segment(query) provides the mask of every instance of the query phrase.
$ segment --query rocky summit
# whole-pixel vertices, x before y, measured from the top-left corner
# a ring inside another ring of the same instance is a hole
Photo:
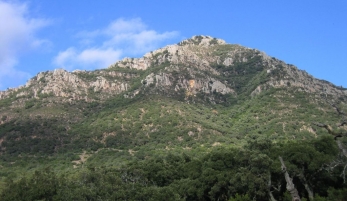
[[[68,72],[62,69],[57,69],[53,71],[41,72],[27,82],[25,86],[0,92],[0,100],[15,96],[17,100],[35,98],[42,96],[62,97],[62,101],[84,100],[89,101],[95,100],[94,93],[99,93],[97,100],[103,100],[121,93],[127,91],[132,97],[147,88],[154,93],[159,91],[176,94],[184,91],[186,95],[207,94],[214,92],[222,94],[230,94],[237,96],[242,94],[254,96],[267,89],[274,88],[296,87],[303,91],[310,93],[337,96],[343,96],[347,95],[346,91],[328,82],[316,79],[304,71],[299,70],[294,66],[269,56],[260,51],[236,45],[227,44],[225,41],[207,36],[194,36],[175,45],[170,45],[146,54],[141,58],[125,58],[103,70],[89,71],[76,70],[72,72]],[[141,78],[141,85],[137,86],[137,78]],[[253,83],[256,79],[259,83]]]
[[[0,176],[4,176],[0,183],[0,190],[6,187],[5,174],[14,179],[20,178],[20,172],[34,171],[46,164],[53,166],[54,171],[63,172],[83,172],[86,166],[93,170],[103,167],[123,168],[132,161],[145,161],[163,157],[163,167],[177,159],[172,155],[165,159],[166,154],[178,153],[189,154],[178,159],[190,164],[195,156],[202,161],[199,167],[208,167],[217,170],[216,166],[209,166],[210,162],[220,157],[220,150],[228,149],[243,150],[256,147],[258,151],[280,144],[306,142],[317,140],[327,136],[341,137],[347,130],[346,116],[347,106],[347,90],[326,81],[318,79],[292,65],[257,50],[233,44],[227,44],[224,40],[206,36],[195,36],[177,44],[164,47],[147,53],[141,58],[125,58],[103,69],[91,71],[78,70],[71,72],[61,69],[39,73],[23,86],[0,92]],[[128,186],[128,181],[144,186],[153,185],[157,188],[174,184],[164,179],[174,178],[180,171],[159,181],[150,175],[144,175],[146,162],[137,166],[142,170],[130,168],[120,174],[118,179]],[[191,194],[187,192],[175,196],[192,200],[225,200],[233,193],[242,191],[231,189],[225,194],[213,194],[213,191],[220,192],[217,187],[207,187],[202,191]],[[279,187],[269,187],[268,193],[261,194],[264,190],[249,190],[249,194],[269,200],[267,196],[277,196],[272,194],[277,189],[279,195],[284,196],[284,180],[277,179]],[[271,152],[250,152],[254,160],[248,159],[249,164],[261,164],[253,161],[272,161],[268,164],[277,164],[278,155],[272,157]],[[263,183],[259,186],[267,186],[269,176],[267,171]],[[152,161],[148,167],[156,167],[157,162]],[[207,155],[215,150],[218,152],[217,156]],[[297,179],[302,179],[300,172],[296,172]],[[246,153],[241,152],[235,156],[240,157]],[[341,141],[338,148],[345,146]],[[331,138],[325,142],[335,142]],[[171,170],[181,166],[174,165]],[[304,182],[298,187],[306,186]],[[190,173],[198,174],[198,170]]]

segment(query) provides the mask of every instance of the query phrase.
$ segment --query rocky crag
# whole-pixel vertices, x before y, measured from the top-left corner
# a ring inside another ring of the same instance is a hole
[[[170,45],[146,54],[141,58],[126,58],[117,62],[106,69],[94,71],[80,71],[68,72],[62,69],[40,73],[28,81],[25,86],[0,92],[0,100],[13,96],[17,98],[34,98],[51,96],[62,97],[64,101],[84,100],[89,101],[95,100],[95,93],[98,93],[97,99],[102,100],[129,90],[128,97],[132,97],[145,88],[149,89],[150,93],[156,93],[163,92],[167,94],[174,94],[183,93],[186,97],[200,93],[205,95],[214,93],[227,94],[237,96],[247,91],[249,95],[254,96],[269,88],[296,87],[300,90],[319,95],[323,94],[336,97],[347,95],[347,91],[340,88],[326,81],[316,79],[307,73],[257,50],[243,47],[238,45],[231,45],[222,40],[206,36],[195,36],[174,45]],[[225,77],[239,77],[248,75],[246,82],[238,82],[238,78],[234,79],[225,79]],[[134,80],[141,78],[141,84],[134,88]],[[258,80],[259,82],[250,84],[253,80]],[[210,100],[215,99],[210,96]]]

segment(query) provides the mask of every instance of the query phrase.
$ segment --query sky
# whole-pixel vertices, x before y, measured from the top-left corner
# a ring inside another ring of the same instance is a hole
[[[71,71],[76,69],[85,70],[103,69],[125,57],[141,57],[146,53],[164,46],[177,43],[195,35],[207,35],[222,39],[231,44],[236,44],[260,50],[287,63],[292,64],[305,71],[317,78],[326,80],[338,86],[347,87],[347,0],[341,0],[293,0],[289,1],[269,0],[258,1],[254,0],[177,0],[173,1],[163,0],[119,0],[115,1],[107,0],[79,0],[59,1],[37,0],[0,0],[0,91],[23,85],[32,77],[41,72],[61,68]]]

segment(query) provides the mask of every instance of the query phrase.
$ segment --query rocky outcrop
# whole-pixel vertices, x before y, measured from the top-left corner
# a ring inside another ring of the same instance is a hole
[[[117,62],[109,67],[110,68],[119,67],[124,68],[128,68],[140,70],[144,70],[148,69],[151,65],[159,65],[163,63],[168,62],[172,64],[189,64],[199,68],[203,70],[209,70],[215,74],[219,74],[217,72],[210,68],[210,64],[216,62],[219,58],[214,56],[210,54],[212,49],[217,45],[226,45],[225,41],[207,36],[194,36],[193,38],[185,40],[175,45],[170,45],[148,53],[144,55],[144,57],[136,59],[137,58],[125,58],[122,60]]]
[[[123,60],[119,61],[115,64],[110,67],[115,67],[115,66],[124,68],[128,68],[140,70],[145,70],[149,67],[151,66],[152,62],[149,58],[143,57],[145,58],[124,58]]]
[[[177,44],[180,46],[198,45],[203,46],[209,46],[220,45],[224,45],[227,43],[224,40],[211,37],[212,36],[206,36],[201,35],[197,36],[194,36],[191,38],[184,40]]]
[[[102,100],[121,93],[127,91],[126,97],[133,97],[140,93],[142,89],[149,89],[153,93],[162,92],[166,94],[186,92],[186,95],[193,95],[200,93],[213,96],[213,94],[235,94],[247,91],[248,95],[253,90],[250,95],[255,96],[268,88],[295,87],[308,93],[323,94],[334,96],[347,96],[347,91],[340,88],[328,82],[316,79],[292,65],[288,65],[257,50],[235,45],[226,44],[225,41],[207,36],[195,36],[177,44],[164,47],[146,54],[141,58],[125,58],[106,69],[93,71],[80,71],[68,72],[62,69],[40,73],[27,82],[25,86],[0,92],[0,100],[11,96],[18,98],[22,97],[35,98],[46,96],[62,97],[66,100],[85,100],[89,101],[98,99]],[[247,81],[235,83],[230,77],[235,78],[245,76]],[[247,77],[247,73],[251,72],[253,67],[258,68],[253,75]],[[130,85],[139,87],[130,91]],[[139,79],[133,79],[142,75],[141,85]],[[253,83],[251,79],[260,79]],[[251,86],[251,90],[243,89]],[[242,70],[246,66],[249,70]],[[265,74],[266,78],[259,78]]]
[[[84,100],[88,101],[93,100],[94,93],[98,93],[98,99],[108,98],[112,95],[118,94],[129,89],[129,84],[123,80],[126,78],[131,78],[133,76],[122,73],[99,71],[101,73],[96,72],[78,71],[71,72],[61,69],[57,69],[53,71],[41,72],[27,82],[26,85],[16,89],[12,89],[1,93],[0,98],[8,97],[11,94],[15,94],[16,98],[23,97],[31,97],[36,98],[44,96],[51,96],[67,98],[68,101],[75,100]]]
[[[21,92],[25,87],[26,86],[21,86],[17,88],[10,88],[5,91],[0,91],[0,100],[3,99],[10,97],[11,94],[18,93],[23,93]]]
[[[217,93],[224,94],[222,95],[229,94],[235,94],[235,91],[231,88],[227,86],[227,85],[216,79],[211,77],[202,77],[194,76],[194,74],[190,75],[195,78],[178,77],[175,77],[174,73],[161,73],[157,74],[151,73],[145,79],[141,81],[145,86],[145,87],[150,88],[167,89],[168,93],[175,91],[175,92],[182,91],[188,91],[190,95],[194,95],[198,93],[210,94]]]
[[[307,72],[300,70],[296,66],[286,64],[280,61],[272,61],[271,67],[267,71],[269,74],[276,70],[281,72],[281,76],[271,76],[270,80],[264,84],[260,85],[252,92],[252,96],[256,95],[260,93],[265,89],[273,87],[277,88],[294,87],[298,88],[300,91],[304,91],[308,93],[316,94],[321,95],[327,95],[337,97],[343,96],[347,96],[347,90],[343,90],[343,89],[336,86],[329,82],[322,80],[317,79],[307,73]],[[280,63],[281,68],[279,69],[273,66],[279,66]]]

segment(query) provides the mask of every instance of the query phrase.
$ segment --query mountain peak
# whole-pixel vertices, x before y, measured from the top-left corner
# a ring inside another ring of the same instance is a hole
[[[339,88],[328,82],[324,82],[316,79],[292,65],[287,64],[260,51],[238,45],[228,44],[223,40],[207,36],[198,35],[173,45],[169,45],[147,53],[142,58],[125,58],[113,64],[106,69],[93,71],[78,71],[70,72],[60,69],[50,72],[42,72],[30,80],[25,86],[5,91],[0,93],[0,100],[12,97],[19,99],[28,100],[32,98],[49,97],[53,99],[59,97],[64,101],[76,101],[83,100],[87,101],[104,100],[124,92],[126,97],[132,97],[141,92],[156,94],[160,93],[169,96],[183,97],[185,98],[199,95],[205,100],[215,103],[227,94],[235,98],[241,95],[245,97],[253,97],[271,88],[293,88],[310,93],[320,94],[324,93],[336,97],[347,96],[347,91]]]
[[[206,46],[218,44],[219,45],[226,44],[226,42],[224,40],[211,37],[212,36],[198,35],[197,35],[182,41],[177,44],[181,46],[186,45],[199,45]]]

